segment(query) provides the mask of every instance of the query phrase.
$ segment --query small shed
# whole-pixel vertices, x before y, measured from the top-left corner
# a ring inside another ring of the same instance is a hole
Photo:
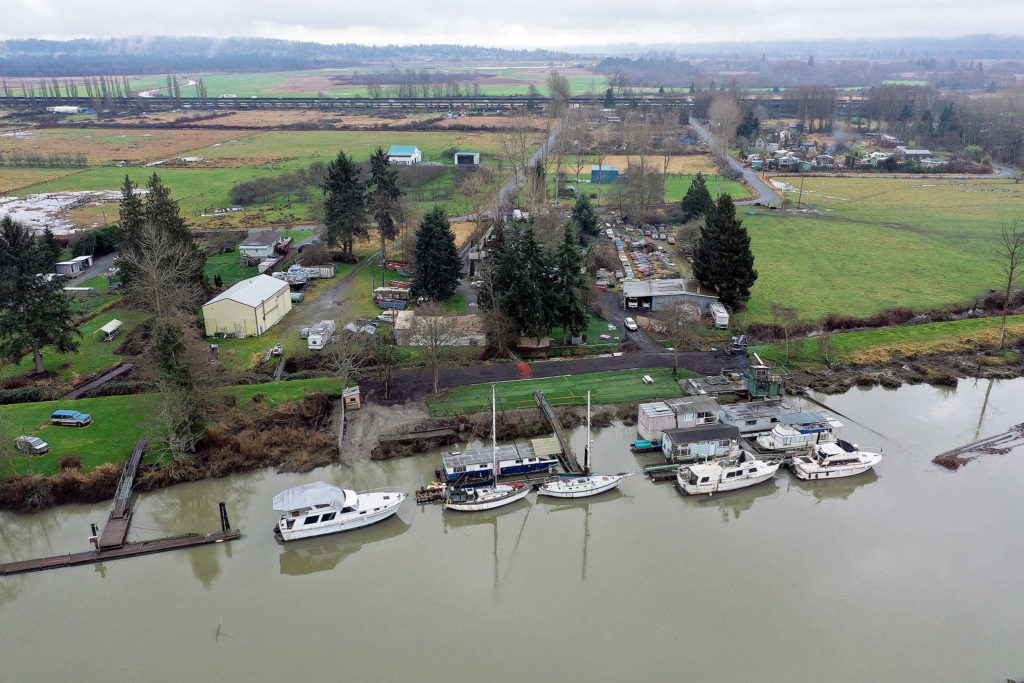
[[[103,337],[101,341],[111,341],[121,329],[123,326],[123,322],[117,319],[112,319],[98,330],[97,330],[96,334],[102,333]]]
[[[67,276],[74,276],[88,269],[93,263],[93,258],[90,254],[84,256],[80,256],[70,260],[56,263],[55,267],[57,274]]]
[[[593,165],[591,168],[591,183],[611,183],[618,179],[619,175],[619,167],[616,165]]]
[[[480,154],[472,152],[456,152],[454,155],[454,165],[461,167],[476,167],[480,165]]]
[[[393,165],[405,165],[410,166],[422,161],[422,153],[416,146],[400,145],[392,145],[389,150],[388,155],[389,163]]]

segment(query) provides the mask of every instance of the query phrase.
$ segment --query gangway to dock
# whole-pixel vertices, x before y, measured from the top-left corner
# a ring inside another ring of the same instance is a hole
[[[563,429],[557,416],[545,397],[544,392],[539,391],[534,393],[536,401],[541,410],[549,421],[561,447],[561,454],[557,457],[565,471],[570,474],[582,474],[583,470],[579,464],[565,435]]]

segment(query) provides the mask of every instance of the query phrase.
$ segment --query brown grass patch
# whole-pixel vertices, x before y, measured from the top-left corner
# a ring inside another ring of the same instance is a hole
[[[858,365],[878,365],[887,363],[894,358],[906,358],[918,355],[930,355],[946,353],[956,353],[993,348],[998,345],[999,329],[976,331],[969,334],[940,338],[933,340],[918,341],[876,345],[849,354],[848,362]],[[1024,333],[1024,324],[1007,324],[1007,341],[1010,346]]]
[[[678,155],[670,158],[668,171],[672,174],[685,174],[690,175],[700,172],[706,174],[715,174],[715,169],[709,155]],[[630,159],[636,164],[639,160],[638,156],[629,157],[622,155],[607,155],[601,162],[606,165],[617,165],[623,174],[626,170]],[[656,155],[649,158],[649,163],[659,170],[663,167],[663,158]],[[583,169],[583,176],[589,177],[590,167],[595,161],[589,158]],[[575,174],[575,167],[564,165],[562,171],[568,174]]]
[[[12,194],[18,190],[50,180],[63,177],[76,172],[81,169],[62,169],[18,168],[0,168],[0,195]]]
[[[443,119],[434,126],[438,128],[461,127],[472,127],[501,129],[521,124],[521,120],[510,117],[493,115],[491,116],[467,116],[451,119]],[[531,118],[527,120],[533,130],[546,131],[552,123],[549,119],[539,118]]]

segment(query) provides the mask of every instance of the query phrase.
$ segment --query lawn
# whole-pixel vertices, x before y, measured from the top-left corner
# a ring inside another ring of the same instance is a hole
[[[864,317],[894,306],[922,310],[973,300],[991,288],[1005,287],[995,255],[1000,224],[1023,212],[1024,186],[1005,179],[954,180],[938,178],[807,178],[803,197],[821,214],[788,214],[760,212],[756,216],[740,215],[750,234],[759,277],[753,289],[746,322],[769,319],[772,301],[795,307],[805,320],[817,320],[832,312]]]
[[[737,181],[722,178],[716,175],[708,175],[706,183],[712,198],[727,193],[731,195],[734,200],[743,200],[751,198],[754,194],[746,186]],[[665,202],[678,202],[682,200],[692,183],[694,175],[669,175],[665,182]]]
[[[123,340],[124,336],[138,324],[147,318],[146,314],[121,308],[114,308],[79,326],[79,331],[83,334],[78,339],[80,345],[78,352],[66,354],[44,349],[43,356],[46,370],[58,372],[58,378],[64,383],[73,384],[78,376],[83,376],[112,366],[122,360],[114,352]],[[0,379],[7,379],[33,371],[34,365],[31,357],[27,357],[17,364],[8,363],[0,366]],[[100,328],[115,318],[125,323],[118,337],[109,343],[101,341],[102,335],[96,333]]]
[[[893,359],[915,355],[985,348],[996,348],[1002,318],[992,317],[854,332],[832,334],[830,340],[833,350],[829,355],[831,361],[846,364],[862,364],[884,363]],[[788,357],[788,364],[800,367],[823,367],[825,363],[819,337],[791,341]],[[764,358],[787,364],[786,344],[772,344],[751,348]],[[1007,325],[1008,346],[1016,342],[1024,332],[1024,315],[1008,316]]]
[[[585,346],[590,347],[605,346],[614,347],[621,343],[623,331],[618,328],[609,328],[609,322],[592,314],[588,321],[588,325],[584,332],[586,339]],[[550,334],[553,345],[560,346],[563,336],[563,327],[554,327]],[[612,339],[600,339],[601,334],[608,334]]]
[[[248,278],[253,277],[258,274],[257,266],[244,267],[240,266],[240,255],[238,249],[232,252],[207,256],[204,274],[213,283],[215,276],[220,275],[225,285],[231,285]]]
[[[591,400],[593,404],[624,403],[645,399],[654,399],[680,396],[682,392],[678,384],[672,377],[670,368],[655,368],[604,372],[531,380],[501,382],[496,385],[499,409],[512,410],[536,406],[533,392],[542,390],[551,405],[585,405],[587,390],[592,391]],[[450,389],[442,396],[429,402],[431,416],[453,415],[488,411],[490,407],[491,384],[481,384]],[[642,380],[643,375],[649,375],[655,380],[653,384],[645,384]]]
[[[149,437],[154,423],[152,418],[160,397],[154,394],[135,395],[39,402],[2,406],[9,431],[19,434],[35,434],[50,444],[51,451],[43,456],[14,458],[14,464],[20,473],[34,472],[42,474],[56,473],[60,458],[74,453],[82,458],[83,471],[89,471],[104,463],[121,463],[128,457],[135,442]],[[257,393],[266,394],[265,403],[271,405],[300,399],[309,393],[322,391],[332,395],[340,395],[339,383],[332,378],[315,378],[306,380],[220,388],[219,393],[236,395],[243,406]],[[49,426],[49,416],[57,409],[73,409],[92,415],[94,422],[86,428]],[[10,471],[0,471],[0,477],[8,476]]]

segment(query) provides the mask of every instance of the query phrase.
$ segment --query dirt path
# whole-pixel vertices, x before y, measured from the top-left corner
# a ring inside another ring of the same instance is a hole
[[[379,258],[379,251],[367,257],[353,270],[333,283],[326,285],[328,289],[315,300],[307,305],[296,308],[295,313],[288,321],[288,327],[296,331],[300,330],[305,327],[311,327],[321,320],[328,319],[338,321],[345,321],[346,317],[344,312],[346,303],[350,297],[349,289],[358,276]],[[324,286],[321,282],[314,286]]]
[[[378,436],[383,433],[395,432],[429,418],[429,410],[424,402],[410,402],[386,407],[378,404],[366,401],[360,409],[355,411],[346,411],[347,422],[342,454],[343,459],[369,459],[371,451],[378,444]],[[337,423],[340,418],[340,400],[335,412],[334,420],[335,433],[339,427]]]

